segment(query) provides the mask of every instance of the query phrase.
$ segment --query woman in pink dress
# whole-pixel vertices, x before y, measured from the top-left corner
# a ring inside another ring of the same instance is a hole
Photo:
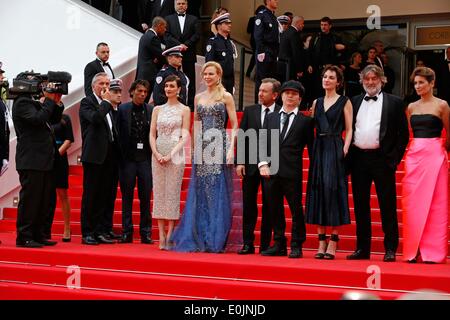
[[[405,175],[403,181],[403,206],[404,242],[403,256],[406,261],[414,263],[420,259],[426,263],[445,263],[447,254],[448,214],[448,163],[447,152],[450,148],[449,107],[447,102],[433,96],[433,88],[435,84],[435,73],[431,68],[419,67],[412,72],[411,80],[420,100],[409,105],[407,113],[414,137],[409,147],[405,162]],[[443,128],[445,128],[447,138],[444,143],[441,137]]]

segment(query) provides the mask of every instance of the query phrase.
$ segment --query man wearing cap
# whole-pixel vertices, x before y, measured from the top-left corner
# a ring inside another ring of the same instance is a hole
[[[85,95],[88,96],[92,94],[92,80],[95,75],[101,72],[106,72],[110,79],[114,79],[114,74],[113,70],[108,61],[110,54],[110,50],[108,44],[102,42],[97,45],[96,54],[97,58],[93,61],[89,63],[85,66],[84,73],[84,81]]]
[[[255,21],[254,35],[256,46],[256,67],[255,100],[256,102],[258,99],[258,92],[262,79],[272,77],[277,74],[277,61],[280,43],[279,26],[278,20],[274,13],[278,6],[278,0],[264,0],[265,8],[257,14]]]
[[[159,106],[165,104],[167,100],[164,89],[164,80],[167,76],[171,75],[175,75],[180,78],[182,85],[180,94],[178,100],[185,105],[187,105],[190,82],[187,76],[181,70],[183,56],[182,52],[183,48],[182,46],[177,46],[169,49],[163,52],[163,56],[167,57],[168,64],[161,69],[158,73],[156,77],[155,84],[153,92],[153,102],[155,106]]]
[[[9,139],[10,133],[8,121],[8,110],[5,104],[4,98],[4,92],[6,96],[7,85],[8,84],[4,77],[5,72],[2,68],[2,64],[0,61],[0,176],[6,171],[8,167],[9,155]]]
[[[163,38],[166,32],[167,23],[162,17],[155,17],[152,23],[152,27],[143,34],[139,42],[136,77],[137,80],[146,80],[150,83],[149,91],[149,95],[152,93],[155,82],[156,75],[158,72],[164,65],[166,61],[162,53],[165,49],[165,45],[163,42]],[[146,101],[148,101],[150,97],[147,97]]]
[[[113,220],[117,190],[118,189],[119,173],[119,165],[121,158],[121,153],[120,146],[118,143],[114,145],[112,161],[112,184],[111,193],[108,199],[108,203],[105,209],[105,214],[103,217],[103,221],[102,223],[105,237],[111,240],[121,239],[121,236],[114,233],[113,228]],[[112,120],[117,127],[117,122],[119,105],[121,104],[123,83],[121,79],[111,79],[109,88],[111,97],[109,100],[111,104],[112,108],[110,113],[112,117]]]
[[[281,77],[281,79],[295,80],[299,80],[301,79],[306,68],[306,53],[302,42],[301,35],[304,25],[304,18],[300,16],[294,16],[292,23],[285,32],[282,33],[280,37],[280,46],[279,57],[281,61],[286,62],[289,66],[289,74],[286,74],[286,67],[284,70],[284,74],[282,74],[285,78]]]
[[[280,26],[279,30],[280,34],[284,33],[288,28],[290,24],[290,18],[288,16],[282,15],[283,16],[279,16],[277,19],[280,25]]]
[[[183,54],[183,62],[182,60],[183,71],[190,80],[191,82],[188,91],[188,104],[192,109],[196,91],[195,84],[196,47],[201,37],[201,26],[197,17],[186,13],[188,9],[188,0],[176,0],[175,5],[176,13],[165,17],[168,24],[167,29],[167,35],[170,41],[177,45],[181,45],[184,49]]]
[[[217,35],[209,39],[206,47],[205,62],[214,61],[219,63],[223,70],[222,83],[227,91],[233,95],[234,93],[234,86],[235,82],[234,75],[234,60],[237,55],[235,44],[230,40],[231,24],[230,13],[224,13],[210,22],[215,25],[218,31]]]
[[[149,83],[145,80],[137,80],[132,83],[129,91],[132,101],[120,106],[117,123],[119,135],[118,139],[123,156],[121,160],[119,172],[120,186],[122,197],[122,225],[123,231],[120,243],[133,243],[133,230],[132,211],[135,185],[137,180],[138,195],[140,204],[140,233],[141,243],[146,244],[152,244],[151,233],[150,196],[152,191],[151,152],[149,141],[150,126],[153,107],[144,102],[148,95]]]
[[[306,145],[311,156],[314,133],[313,119],[305,116],[298,110],[305,89],[298,81],[290,80],[283,84],[281,91],[283,105],[280,111],[268,115],[264,129],[270,130],[266,136],[267,142],[267,149],[259,153],[259,161],[258,165],[261,176],[266,179],[263,185],[266,192],[273,230],[274,245],[261,253],[265,256],[287,256],[287,241],[285,235],[286,224],[284,211],[283,198],[287,200],[292,217],[291,246],[290,258],[299,258],[303,257],[302,246],[306,238],[306,231],[302,203],[302,183],[303,171],[302,158]],[[277,132],[276,140],[272,136],[273,131]]]
[[[258,215],[257,197],[259,186],[265,182],[259,172],[257,164],[253,159],[257,158],[259,142],[258,138],[260,131],[264,126],[268,115],[274,112],[279,112],[281,107],[276,103],[281,85],[278,80],[271,78],[267,78],[263,80],[259,90],[259,104],[245,107],[238,137],[238,153],[236,171],[238,176],[242,179],[243,199],[243,239],[244,245],[237,253],[243,255],[255,253],[254,241],[255,237],[254,233]],[[261,219],[260,253],[268,249],[271,240],[272,232],[270,217],[267,200],[266,190],[262,187],[262,196],[263,202]],[[247,139],[256,133],[258,141]]]

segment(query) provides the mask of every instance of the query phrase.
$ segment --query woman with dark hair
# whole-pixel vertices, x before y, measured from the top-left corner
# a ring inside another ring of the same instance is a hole
[[[363,93],[363,88],[360,81],[361,66],[362,60],[362,56],[360,52],[354,52],[351,57],[351,61],[349,66],[345,69],[344,73],[345,83],[345,95],[350,98],[351,98],[360,94]]]
[[[332,65],[325,67],[322,76],[322,85],[325,91],[325,96],[314,101],[312,108],[312,115],[315,121],[316,134],[310,166],[307,190],[306,205],[306,222],[318,226],[319,249],[314,258],[334,260],[337,247],[339,226],[351,223],[348,202],[348,179],[345,171],[344,160],[347,154],[352,140],[353,128],[353,117],[352,104],[347,97],[339,95],[337,91],[344,83],[343,73],[339,67]],[[326,228],[331,226],[331,237],[327,246]],[[345,130],[345,141],[341,136]]]
[[[405,175],[403,179],[403,217],[404,243],[403,254],[404,260],[414,263],[420,258],[424,263],[445,263],[447,254],[448,220],[448,162],[447,153],[450,149],[449,104],[444,100],[434,97],[433,92],[435,81],[435,74],[432,69],[425,67],[418,67],[413,72],[410,78],[420,99],[408,106],[407,114],[414,137],[409,147],[405,160]],[[443,128],[446,132],[446,139],[444,143],[441,138]]]
[[[169,75],[164,81],[164,91],[167,98],[167,103],[161,106],[156,106],[153,111],[150,132],[150,144],[152,151],[152,167],[154,200],[153,205],[153,218],[158,219],[159,237],[159,249],[164,250],[171,246],[168,241],[172,234],[176,220],[180,218],[180,195],[185,163],[184,147],[189,136],[190,122],[190,108],[179,102],[178,97],[180,93],[182,84],[180,78],[174,75]],[[165,221],[168,221],[168,229],[166,234],[165,227]]]

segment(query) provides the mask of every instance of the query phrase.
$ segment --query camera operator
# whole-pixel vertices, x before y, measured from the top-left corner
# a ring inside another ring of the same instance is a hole
[[[16,168],[18,172],[21,186],[17,218],[17,230],[16,247],[38,248],[55,245],[56,241],[45,240],[44,229],[45,220],[50,210],[50,200],[55,187],[52,172],[56,149],[56,143],[50,123],[54,121],[60,121],[64,106],[61,101],[62,93],[55,93],[55,88],[53,84],[49,83],[43,93],[44,98],[42,102],[33,100],[31,93],[22,93],[15,99],[12,109],[12,118],[17,135]],[[47,92],[46,90],[53,91],[53,93]]]
[[[6,171],[8,167],[9,155],[9,138],[10,134],[8,120],[8,110],[5,103],[6,93],[7,88],[8,90],[8,84],[4,76],[5,71],[2,68],[2,64],[0,61],[0,177]]]

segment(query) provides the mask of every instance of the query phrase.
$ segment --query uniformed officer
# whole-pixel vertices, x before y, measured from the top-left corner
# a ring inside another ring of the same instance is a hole
[[[209,40],[207,44],[205,58],[205,62],[212,61],[218,62],[222,66],[223,72],[222,83],[227,91],[232,94],[234,93],[234,59],[237,58],[237,51],[236,47],[229,37],[231,29],[231,21],[229,13],[224,13],[210,22],[215,25],[218,31],[217,35]]]
[[[274,13],[278,6],[278,0],[264,0],[265,8],[256,15],[254,32],[254,36],[256,45],[256,69],[255,102],[257,102],[258,93],[262,78],[263,79],[272,77],[277,74],[277,59],[279,51],[280,40],[279,27],[279,23]]]
[[[180,78],[182,85],[179,97],[179,101],[187,106],[188,96],[188,90],[190,81],[181,69],[182,65],[182,60],[183,56],[182,51],[185,49],[180,45],[165,50],[162,54],[167,58],[168,64],[163,67],[158,73],[156,77],[156,83],[153,92],[153,97],[154,105],[157,106],[165,104],[167,101],[167,97],[165,96],[164,85],[164,79],[170,75],[175,75]]]

